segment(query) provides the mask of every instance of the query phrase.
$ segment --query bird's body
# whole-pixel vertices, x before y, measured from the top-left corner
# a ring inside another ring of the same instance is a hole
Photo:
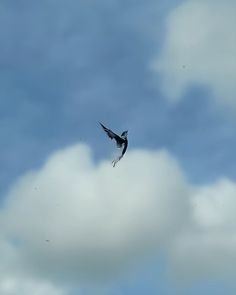
[[[113,167],[115,167],[116,163],[123,157],[127,149],[128,145],[128,141],[127,137],[128,131],[124,131],[120,136],[115,133],[111,130],[106,127],[101,123],[100,124],[103,129],[107,134],[110,139],[115,139],[117,147],[120,148],[122,148],[122,152],[120,156],[111,163],[113,163]]]

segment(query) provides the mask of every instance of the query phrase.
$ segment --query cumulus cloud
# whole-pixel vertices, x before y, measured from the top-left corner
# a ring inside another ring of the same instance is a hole
[[[184,2],[170,13],[166,21],[166,35],[161,53],[152,63],[152,69],[161,75],[163,88],[166,97],[172,101],[178,101],[190,86],[197,85],[207,86],[212,91],[212,95],[216,104],[225,105],[236,108],[236,103],[235,94],[236,88],[235,84],[236,68],[236,36],[234,30],[236,26],[236,2],[232,0],[223,1],[205,0],[190,0]]]
[[[23,266],[20,262],[22,258],[18,250],[17,241],[7,239],[4,235],[0,234],[0,251],[1,255],[0,272],[0,294],[3,295],[50,295],[68,295],[70,290],[58,284],[57,286],[49,280],[45,279],[41,279],[33,276],[28,271],[28,273],[22,268]],[[3,229],[4,224],[1,222],[1,229]]]
[[[192,207],[192,221],[188,229],[183,234],[179,235],[170,252],[174,269],[178,269],[178,274],[191,279],[202,277],[217,277],[224,278],[235,277],[236,273],[236,219],[235,215],[236,207],[236,183],[226,179],[221,179],[215,184],[197,188],[193,194],[191,199]]]
[[[25,271],[45,278],[73,281],[80,279],[95,280],[106,279],[130,266],[135,262],[163,247],[178,231],[186,219],[188,187],[180,168],[174,158],[165,151],[154,152],[142,150],[130,151],[122,162],[114,169],[106,160],[95,165],[89,147],[85,145],[77,145],[54,153],[40,170],[29,173],[24,176],[15,184],[7,197],[4,207],[1,211],[1,221],[5,238],[14,245],[18,255],[17,262]]]
[[[131,150],[114,170],[108,161],[94,162],[90,149],[87,145],[79,144],[53,153],[39,170],[30,172],[20,178],[12,187],[0,212],[0,221],[2,230],[0,240],[0,249],[2,256],[0,268],[0,291],[11,294],[20,294],[15,290],[24,290],[24,294],[31,294],[33,286],[44,294],[67,294],[65,290],[58,288],[53,284],[78,284],[86,282],[107,282],[135,266],[142,263],[142,259],[165,252],[168,257],[170,269],[187,278],[225,276],[235,275],[236,253],[236,220],[235,216],[236,204],[236,184],[228,179],[222,179],[215,183],[204,186],[194,187],[187,182],[176,160],[166,151]]]

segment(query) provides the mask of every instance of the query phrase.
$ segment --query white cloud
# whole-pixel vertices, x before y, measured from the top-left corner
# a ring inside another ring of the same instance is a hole
[[[129,152],[115,169],[107,161],[96,164],[92,161],[89,148],[85,145],[77,145],[54,153],[40,170],[26,174],[13,187],[6,199],[7,200],[1,215],[1,220],[4,236],[15,243],[19,257],[16,262],[26,271],[45,278],[76,281],[80,279],[97,280],[107,278],[126,268],[165,245],[178,231],[186,220],[188,187],[177,163],[166,151],[155,152],[138,150]]]
[[[190,0],[185,2],[171,12],[168,17],[166,23],[166,35],[161,53],[152,63],[152,69],[162,75],[162,82],[163,90],[167,97],[172,101],[178,101],[187,89],[192,85],[202,85],[210,87],[214,99],[217,104],[230,106],[236,109],[236,100],[235,96],[236,88],[235,78],[236,74],[236,36],[235,32],[236,22],[236,2],[232,0],[221,1],[217,0]]]
[[[165,250],[172,269],[186,278],[228,276],[236,274],[236,198],[236,184],[226,179],[220,180],[216,183],[201,187],[193,187],[187,183],[180,168],[174,158],[165,151],[130,150],[115,169],[106,160],[96,164],[92,159],[88,145],[76,145],[52,154],[41,169],[27,174],[19,179],[6,198],[6,202],[1,210],[0,219],[1,225],[0,250],[2,257],[0,267],[0,289],[12,288],[11,294],[17,294],[15,290],[29,290],[34,284],[38,284],[37,290],[46,290],[52,288],[51,294],[60,294],[66,291],[53,287],[55,283],[83,283],[84,279],[90,282],[102,280],[108,281],[119,273],[122,273],[149,255],[157,255],[159,250]],[[22,291],[25,295],[31,291]]]
[[[0,251],[1,255],[0,272],[0,294],[3,295],[65,295],[69,294],[69,290],[61,286],[56,286],[49,280],[34,278],[31,274],[26,272],[22,267],[21,259],[19,251],[18,252],[17,242],[13,240],[7,240],[6,237],[0,234]],[[1,229],[3,229],[4,224],[1,222]]]
[[[193,195],[191,199],[192,205],[192,222],[187,230],[183,234],[178,236],[170,252],[174,269],[178,269],[178,274],[191,279],[198,277],[210,277],[214,278],[218,277],[223,278],[235,277],[236,273],[236,219],[235,215],[236,209],[236,184],[226,179],[222,179],[215,184],[198,188]]]
[[[226,179],[221,179],[216,184],[198,189],[197,193],[193,196],[193,202],[195,202],[194,214],[193,217],[198,227],[211,230],[236,230],[236,217],[235,213],[236,207],[236,184]]]

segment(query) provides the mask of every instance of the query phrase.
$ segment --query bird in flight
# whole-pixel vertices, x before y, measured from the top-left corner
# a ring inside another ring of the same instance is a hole
[[[112,161],[113,167],[115,167],[116,163],[121,160],[121,159],[124,155],[127,149],[128,145],[128,138],[127,140],[128,131],[124,131],[120,136],[115,133],[111,130],[107,128],[101,123],[99,122],[104,131],[105,131],[110,139],[115,139],[117,147],[118,148],[122,148],[122,152],[120,156]]]

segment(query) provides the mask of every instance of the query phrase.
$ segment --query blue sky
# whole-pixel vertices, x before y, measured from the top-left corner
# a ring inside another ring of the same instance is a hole
[[[33,294],[41,295],[120,294],[226,294],[235,294],[236,254],[236,221],[234,214],[236,207],[236,172],[234,161],[236,138],[235,60],[236,42],[234,30],[236,24],[235,1],[192,0],[174,1],[72,0],[28,1],[3,0],[0,4],[0,129],[1,141],[0,198],[1,202],[0,219],[0,251],[4,261],[0,267],[0,293],[4,295]],[[117,132],[129,129],[129,150],[114,170],[110,164],[114,151],[114,144],[108,140],[98,124],[99,120]]]

